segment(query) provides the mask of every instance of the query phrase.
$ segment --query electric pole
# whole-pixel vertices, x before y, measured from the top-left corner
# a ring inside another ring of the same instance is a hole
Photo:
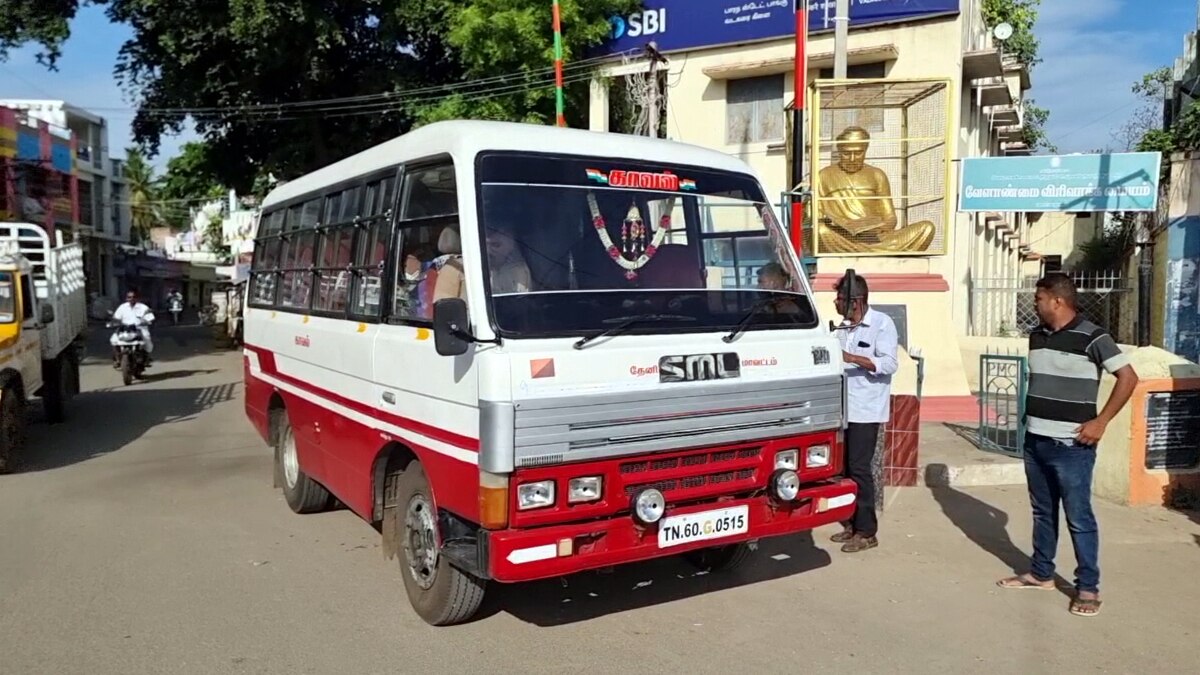
[[[845,79],[847,75],[849,11],[850,0],[837,0],[834,21],[835,26],[834,47],[834,79]]]
[[[794,102],[792,114],[793,139],[792,148],[791,185],[791,204],[790,231],[793,247],[798,255],[802,255],[803,241],[804,201],[800,192],[804,177],[805,134],[804,123],[807,71],[808,0],[796,0],[794,6],[796,30],[794,61]]]
[[[650,86],[649,90],[648,115],[648,135],[653,138],[658,138],[660,122],[660,88],[658,74],[658,67],[660,63],[666,63],[666,60],[658,50],[655,41],[646,46],[646,54],[650,60],[649,71]]]

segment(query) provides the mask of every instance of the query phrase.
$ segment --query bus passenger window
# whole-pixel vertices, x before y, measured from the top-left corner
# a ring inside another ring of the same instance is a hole
[[[385,266],[390,228],[388,219],[382,215],[368,216],[366,223],[359,231],[357,248],[354,261],[354,276],[351,293],[350,313],[357,316],[378,317],[380,313],[383,284],[382,274]],[[367,208],[376,209],[383,203],[382,193],[386,191],[386,186],[379,183],[368,185],[365,200]]]
[[[399,319],[431,320],[433,293],[441,267],[445,264],[446,258],[437,248],[437,243],[442,227],[434,225],[417,225],[410,227],[402,227],[400,231],[400,252],[397,264],[392,316]]]

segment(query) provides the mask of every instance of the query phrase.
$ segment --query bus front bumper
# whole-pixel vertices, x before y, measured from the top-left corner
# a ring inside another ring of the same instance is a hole
[[[745,499],[714,500],[667,510],[659,522],[646,526],[636,523],[630,514],[589,522],[545,526],[522,530],[501,530],[488,533],[487,558],[490,578],[502,582],[523,582],[683,553],[695,550],[796,533],[851,519],[855,508],[856,486],[849,478],[807,485],[792,502],[781,504],[764,495]],[[711,524],[719,520],[725,525],[737,522],[737,516],[744,516],[747,522],[733,534],[719,534]],[[671,528],[676,540],[665,542],[659,531],[664,528]]]

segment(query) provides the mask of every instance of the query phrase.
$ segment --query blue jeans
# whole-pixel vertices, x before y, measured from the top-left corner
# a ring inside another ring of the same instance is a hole
[[[1059,505],[1063,506],[1077,561],[1075,585],[1078,591],[1098,592],[1099,576],[1099,540],[1098,527],[1091,504],[1091,488],[1097,448],[1079,444],[1072,440],[1055,439],[1027,433],[1024,444],[1024,462],[1033,516],[1033,550],[1031,575],[1041,581],[1053,580],[1055,572],[1054,558],[1057,550],[1059,531]]]

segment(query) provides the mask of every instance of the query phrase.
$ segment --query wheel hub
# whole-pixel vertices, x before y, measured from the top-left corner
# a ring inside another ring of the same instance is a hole
[[[410,500],[406,510],[404,540],[405,552],[410,572],[416,582],[422,589],[427,590],[432,587],[436,579],[438,556],[436,526],[432,507],[423,495],[414,495]]]

